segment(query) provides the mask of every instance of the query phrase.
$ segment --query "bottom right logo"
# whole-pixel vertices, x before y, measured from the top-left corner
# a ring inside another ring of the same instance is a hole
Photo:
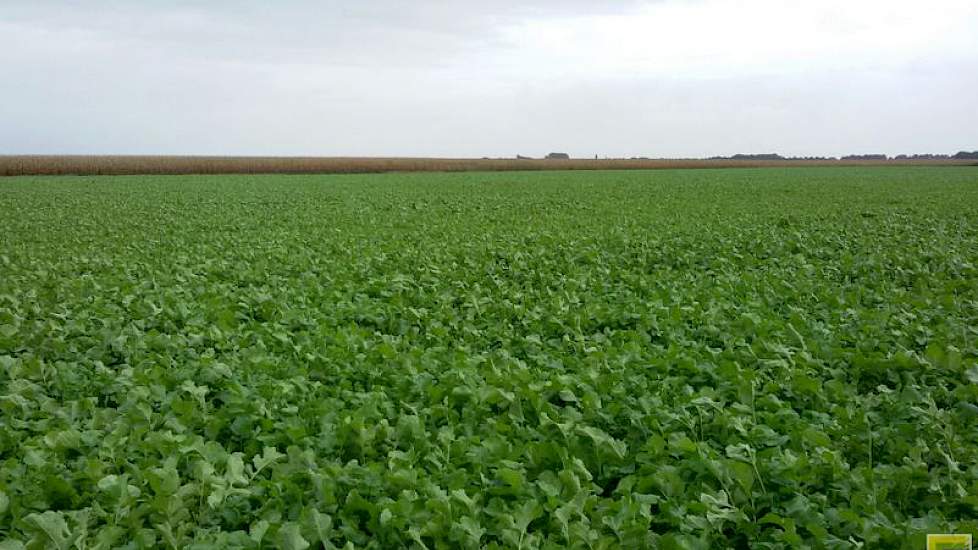
[[[927,546],[926,550],[972,550],[972,535],[968,534],[929,534],[927,537]]]

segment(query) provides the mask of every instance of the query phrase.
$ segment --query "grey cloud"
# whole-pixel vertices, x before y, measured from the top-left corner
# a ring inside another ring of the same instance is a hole
[[[578,156],[688,156],[771,151],[801,155],[859,152],[950,152],[958,148],[977,147],[978,113],[968,107],[978,88],[976,52],[950,51],[935,59],[904,59],[875,71],[859,66],[778,73],[777,67],[762,75],[616,73],[610,76],[591,66],[565,76],[547,69],[548,57],[518,50],[501,30],[526,21],[632,14],[642,3],[506,1],[476,5],[458,2],[144,2],[13,2],[0,7],[0,58],[6,84],[0,88],[0,153],[107,153],[506,156],[564,150]],[[574,67],[574,59],[561,59],[562,66]]]
[[[72,33],[121,48],[167,51],[177,54],[221,60],[245,60],[249,62],[309,62],[366,65],[412,64],[434,65],[462,54],[474,54],[495,42],[494,27],[526,17],[623,13],[637,6],[638,2],[598,3],[581,1],[559,2],[521,2],[510,0],[487,3],[449,2],[407,2],[388,0],[367,2],[186,2],[146,3],[113,1],[103,2],[55,2],[15,3],[5,18],[9,22],[41,31]]]

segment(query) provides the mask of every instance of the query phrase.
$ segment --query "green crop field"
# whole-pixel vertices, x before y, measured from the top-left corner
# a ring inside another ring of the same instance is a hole
[[[978,169],[971,167],[823,167],[725,170],[270,176],[37,177],[0,179],[0,541],[0,548],[645,548],[923,548],[926,533],[976,533],[978,513]]]

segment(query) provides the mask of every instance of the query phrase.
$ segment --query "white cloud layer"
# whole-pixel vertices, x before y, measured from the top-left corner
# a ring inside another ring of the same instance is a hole
[[[496,2],[478,6],[446,1],[393,2],[90,2],[9,0],[0,5],[0,153],[132,153],[495,156],[566,151],[579,156],[686,156],[775,151],[792,155],[841,154],[851,152],[945,152],[978,147],[978,3],[964,0],[888,1],[665,0],[654,2]]]

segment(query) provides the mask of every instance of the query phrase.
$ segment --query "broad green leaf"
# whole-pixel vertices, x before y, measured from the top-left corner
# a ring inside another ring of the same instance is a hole
[[[252,462],[254,466],[254,471],[252,476],[254,476],[273,463],[286,456],[280,453],[273,447],[265,447],[261,456],[257,455],[254,456]]]
[[[285,524],[279,529],[278,536],[279,543],[278,547],[284,550],[304,550],[310,547],[310,543],[301,536],[299,525],[291,522]]]
[[[42,532],[46,541],[59,550],[66,550],[72,545],[71,533],[62,513],[51,511],[46,511],[42,513],[32,513],[24,518],[27,523],[34,526]]]

